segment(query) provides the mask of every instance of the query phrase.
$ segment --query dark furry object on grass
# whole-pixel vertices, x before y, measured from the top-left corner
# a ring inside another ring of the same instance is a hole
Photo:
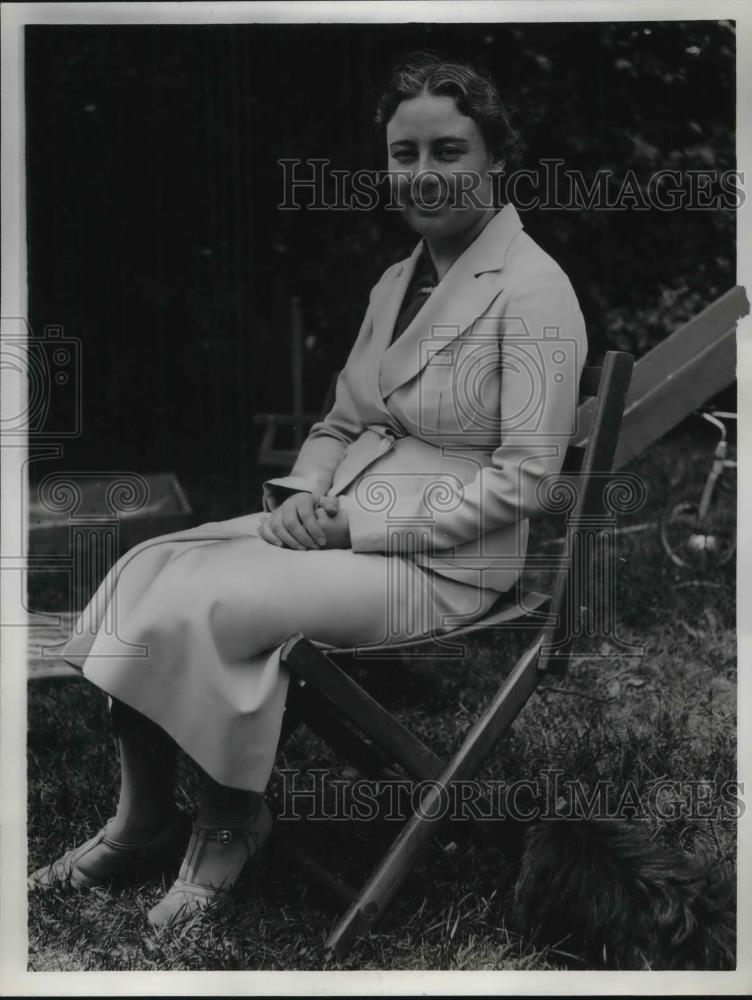
[[[736,889],[734,872],[720,865],[704,865],[687,855],[657,846],[637,827],[615,820],[564,821],[555,820],[536,823],[526,833],[520,873],[516,886],[514,923],[519,930],[540,945],[550,945],[585,961],[590,967],[627,970],[729,970],[736,967]]]

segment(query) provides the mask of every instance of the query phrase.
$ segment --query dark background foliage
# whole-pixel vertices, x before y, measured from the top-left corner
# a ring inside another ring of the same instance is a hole
[[[289,298],[300,296],[306,331],[306,407],[318,410],[329,376],[342,364],[360,323],[369,289],[386,266],[411,250],[414,240],[391,211],[279,211],[283,183],[278,159],[323,157],[341,170],[384,167],[380,138],[371,123],[375,96],[392,62],[411,48],[430,46],[490,68],[513,111],[527,148],[523,166],[534,169],[549,159],[592,180],[598,170],[613,170],[616,188],[631,169],[644,189],[656,170],[734,170],[734,31],[730,22],[693,22],[433,25],[53,26],[26,29],[30,322],[37,337],[52,323],[82,342],[83,434],[66,444],[61,465],[71,470],[175,471],[198,502],[199,513],[237,514],[258,508],[255,412],[290,409]],[[638,356],[735,283],[734,211],[537,209],[521,212],[529,233],[560,262],[572,279],[588,323],[593,361],[609,346],[631,350]]]

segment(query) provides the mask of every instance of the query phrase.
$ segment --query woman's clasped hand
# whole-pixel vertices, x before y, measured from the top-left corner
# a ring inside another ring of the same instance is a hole
[[[351,548],[348,513],[341,507],[337,497],[325,496],[315,493],[300,492],[289,497],[266,517],[260,520],[259,536],[269,544],[299,550],[325,548]]]

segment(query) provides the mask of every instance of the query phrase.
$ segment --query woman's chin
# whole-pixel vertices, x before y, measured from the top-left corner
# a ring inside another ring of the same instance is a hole
[[[456,221],[452,217],[450,211],[445,208],[431,209],[425,209],[411,204],[405,211],[405,218],[409,226],[420,235],[440,237],[451,235],[456,227]]]
[[[404,217],[410,227],[420,235],[428,238],[441,239],[461,238],[465,234],[471,230],[483,213],[458,209],[450,206],[442,206],[436,209],[421,208],[413,203],[407,206],[404,211]]]

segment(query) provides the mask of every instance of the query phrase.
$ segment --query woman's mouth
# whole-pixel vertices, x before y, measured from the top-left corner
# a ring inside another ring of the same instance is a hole
[[[440,210],[444,207],[444,203],[441,199],[431,200],[422,200],[410,199],[410,205],[415,208],[418,212],[425,213],[434,213]]]

